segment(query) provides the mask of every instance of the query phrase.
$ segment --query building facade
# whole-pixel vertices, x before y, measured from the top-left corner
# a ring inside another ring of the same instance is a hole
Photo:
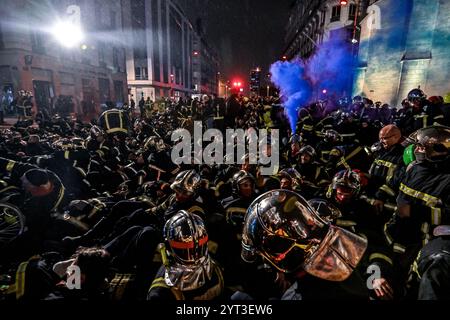
[[[355,18],[359,22],[360,13],[367,5],[367,1],[363,0],[353,0],[349,1],[344,5],[338,0],[296,0],[292,4],[288,22],[286,28],[286,33],[285,40],[286,46],[283,54],[290,60],[297,57],[302,58],[309,58],[317,46],[331,38],[336,33],[342,34],[343,30],[347,35],[348,41],[358,37],[355,26]]]
[[[122,4],[128,14],[124,19],[126,27],[129,32],[126,60],[128,78],[129,92],[135,99],[148,98],[154,101],[163,97],[177,97],[189,95],[195,92],[207,92],[208,87],[203,85],[203,79],[216,79],[205,73],[203,65],[207,65],[207,51],[194,27],[176,2],[171,0],[122,0]]]
[[[220,77],[218,56],[214,49],[209,45],[205,39],[204,33],[200,24],[197,22],[197,31],[193,39],[194,56],[193,57],[193,89],[195,94],[200,94],[219,95],[219,81]]]
[[[70,96],[74,104],[72,109],[65,112],[93,116],[97,115],[100,110],[100,105],[108,102],[114,105],[127,102],[127,87],[124,39],[121,0],[83,0],[71,1],[59,0],[40,2],[25,0],[4,0],[0,9],[0,85],[3,90],[10,90],[16,97],[19,90],[31,91],[34,97],[34,112],[46,107],[51,113],[58,112],[58,99]],[[71,48],[66,48],[56,41],[52,34],[55,21],[70,19],[74,14],[78,14],[80,24],[84,32],[84,40]]]
[[[444,96],[450,92],[450,83],[448,79],[450,72],[450,55],[448,51],[450,43],[450,2],[441,0],[417,0],[405,1],[383,0],[376,1],[372,0],[364,18],[360,23],[361,31],[360,48],[358,57],[359,67],[355,78],[354,93],[385,102],[398,107],[403,99],[411,89],[419,87],[429,96],[437,95]]]
[[[261,84],[261,70],[258,66],[257,68],[251,70],[250,75],[250,82],[249,80],[250,86],[250,92],[252,92],[258,95],[260,94]]]

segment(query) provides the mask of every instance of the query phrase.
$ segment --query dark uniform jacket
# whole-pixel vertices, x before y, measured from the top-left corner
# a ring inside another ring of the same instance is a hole
[[[409,169],[399,187],[399,194],[397,198],[397,204],[399,208],[407,208],[404,210],[409,210],[409,218],[401,218],[399,215],[395,215],[392,220],[385,225],[385,235],[387,240],[393,247],[394,251],[401,253],[405,251],[405,246],[416,244],[423,245],[428,242],[435,226],[450,223],[450,174],[448,169],[448,165],[435,166],[428,163],[418,163]]]
[[[409,292],[409,296],[413,299],[426,300],[450,300],[450,236],[443,236],[434,239],[423,247],[413,265],[411,278],[413,283],[410,286],[412,292]]]
[[[398,191],[400,182],[404,173],[403,153],[404,149],[399,143],[388,150],[382,150],[381,152],[372,164],[369,171],[370,177],[370,184],[371,188],[369,191],[370,194],[374,194],[376,199],[379,199],[385,202],[390,197],[395,197]]]

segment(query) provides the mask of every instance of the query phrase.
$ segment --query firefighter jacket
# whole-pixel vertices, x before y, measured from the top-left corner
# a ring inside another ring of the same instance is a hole
[[[404,149],[399,143],[388,150],[382,150],[378,157],[373,162],[369,170],[370,178],[370,184],[368,184],[374,188],[369,192],[375,194],[375,198],[385,202],[389,198],[396,197],[398,190],[404,171],[403,153]]]
[[[426,245],[422,249],[419,253],[411,269],[412,271],[409,280],[409,295],[412,299],[427,300],[450,300],[450,236],[442,236],[432,240]]]
[[[395,252],[404,253],[407,245],[425,245],[429,240],[435,226],[450,223],[450,174],[448,170],[448,164],[442,163],[438,166],[425,162],[416,164],[409,169],[399,187],[399,194],[397,198],[398,213],[384,227],[385,236],[388,243],[392,245]]]

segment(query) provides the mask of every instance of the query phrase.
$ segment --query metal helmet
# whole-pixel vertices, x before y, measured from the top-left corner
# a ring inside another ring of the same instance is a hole
[[[347,168],[346,170],[342,170],[337,173],[333,178],[327,193],[327,197],[331,197],[335,193],[338,188],[342,188],[346,189],[351,192],[353,196],[358,194],[361,188],[361,180],[360,175],[356,172]]]
[[[316,211],[319,216],[325,221],[329,223],[334,223],[338,218],[342,217],[342,213],[339,209],[329,202],[327,200],[318,198],[316,198],[308,200],[308,202]]]
[[[329,129],[325,131],[324,136],[325,140],[329,142],[337,142],[341,140],[341,136],[337,131],[332,129]]]
[[[417,100],[427,99],[425,94],[421,89],[417,88],[412,90],[408,93],[408,94],[407,98],[409,102],[413,102]]]
[[[147,150],[156,151],[160,151],[165,150],[167,146],[162,138],[156,136],[152,136],[148,138],[147,138],[144,143],[144,149]]]
[[[240,189],[239,185],[245,180],[248,179],[255,183],[255,179],[253,175],[250,173],[244,170],[241,170],[235,174],[234,175],[232,179],[232,184],[233,192],[237,194],[237,192],[238,194]]]
[[[208,253],[208,236],[205,224],[202,218],[195,214],[190,213],[184,210],[179,211],[165,223],[163,233],[166,244],[166,248],[174,260],[179,263],[189,265],[198,263],[201,259],[206,257]]]
[[[417,147],[414,152],[417,160],[421,161],[426,160],[430,162],[440,162],[448,159],[450,154],[450,128],[443,126],[430,126],[432,127],[423,128],[418,130],[409,137],[408,141],[416,145]]]
[[[309,145],[305,145],[307,146],[302,147],[299,152],[301,154],[305,153],[309,155],[310,155],[311,158],[315,158],[316,154],[316,153],[315,149],[311,146]]]
[[[95,125],[91,127],[90,132],[90,136],[92,139],[96,139],[96,138],[104,135],[104,131],[98,126]]]
[[[367,242],[362,238],[338,227],[327,224],[303,197],[294,192],[286,190],[272,190],[258,197],[248,208],[244,224],[242,239],[242,250],[241,255],[245,262],[253,262],[259,254],[281,272],[290,273],[302,268],[311,275],[324,279],[334,281],[343,281],[349,276],[360,260],[367,246]]]
[[[180,172],[176,177],[174,181],[170,186],[172,190],[181,192],[190,195],[194,195],[197,191],[200,186],[201,178],[199,174],[195,170],[191,169],[193,170],[188,170]]]
[[[284,169],[279,172],[279,176],[283,178],[286,178],[290,180],[292,185],[292,188],[294,188],[302,183],[302,179],[303,181],[301,174],[294,168],[287,168],[285,169]]]

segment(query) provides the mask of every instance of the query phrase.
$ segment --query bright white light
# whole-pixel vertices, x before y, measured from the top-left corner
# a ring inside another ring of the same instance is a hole
[[[358,40],[354,38],[350,41],[354,44],[358,43]]]
[[[321,91],[323,92],[321,93],[326,94],[327,92],[327,90],[325,89]]]
[[[52,33],[56,40],[62,45],[69,48],[73,47],[80,43],[84,38],[83,32],[80,27],[69,22],[59,22],[52,28]]]

